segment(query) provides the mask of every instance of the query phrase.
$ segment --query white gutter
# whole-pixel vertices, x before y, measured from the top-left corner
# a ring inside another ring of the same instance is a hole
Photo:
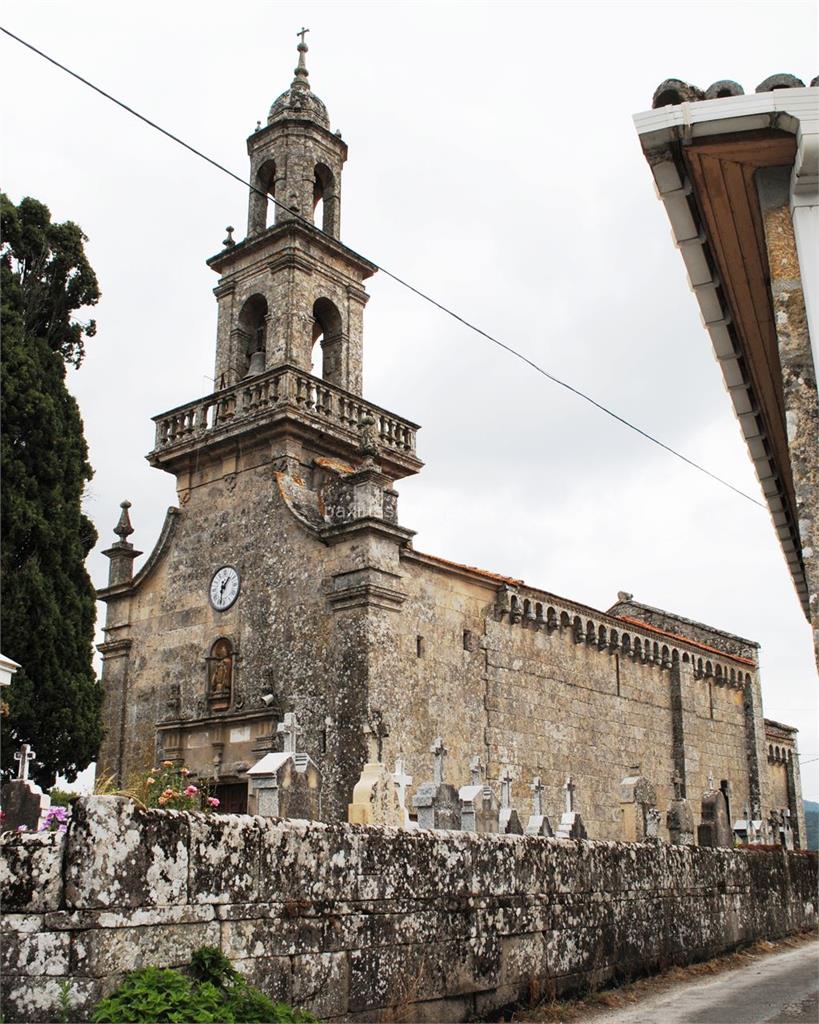
[[[706,253],[706,238],[697,227],[687,200],[692,184],[681,176],[670,152],[663,160],[662,147],[699,138],[775,127],[796,135],[797,151],[791,185],[791,204],[814,364],[819,369],[819,331],[815,318],[819,304],[819,266],[819,88],[796,88],[668,106],[635,115],[633,120],[651,168],[659,198],[663,201],[685,266],[729,394],[802,604],[808,610],[808,586],[799,560],[800,544],[796,524],[789,528],[781,493],[776,482],[776,467],[766,453],[763,438],[759,433],[748,381],[743,376],[729,331],[730,311],[723,307],[718,295],[719,278],[711,273]]]

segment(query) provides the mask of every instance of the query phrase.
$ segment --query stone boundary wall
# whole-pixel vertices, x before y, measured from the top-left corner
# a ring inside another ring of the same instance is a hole
[[[96,1000],[116,987],[124,971],[147,965],[182,966],[199,945],[219,946],[250,979],[271,995],[307,1007],[323,1019],[452,1021],[484,1016],[515,1001],[599,983],[608,978],[713,956],[738,944],[816,928],[817,856],[770,849],[734,851],[660,844],[628,844],[394,829],[141,809],[123,798],[93,797],[78,800],[66,835],[4,834],[1,841],[3,1018],[6,1022],[55,1020],[61,982],[69,981],[73,1019],[85,1020]]]

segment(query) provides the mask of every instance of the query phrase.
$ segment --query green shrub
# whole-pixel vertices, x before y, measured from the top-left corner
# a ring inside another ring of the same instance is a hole
[[[55,787],[48,791],[52,808],[58,806],[67,807],[82,794],[79,793]]]
[[[224,987],[228,984],[236,981],[239,975],[227,957],[218,948],[205,946],[198,949],[192,954],[191,965],[191,973],[196,980],[202,982],[209,982],[218,987]]]
[[[283,1003],[275,1003],[258,989],[248,984],[219,950],[212,947],[203,947],[192,954],[191,978],[177,970],[149,967],[130,973],[114,993],[97,1004],[92,1017],[94,1024],[221,1024],[314,1024],[316,1017]]]

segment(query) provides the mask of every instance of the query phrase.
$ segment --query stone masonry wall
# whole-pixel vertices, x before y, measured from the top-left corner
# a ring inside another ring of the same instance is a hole
[[[550,630],[494,616],[497,581],[487,578],[482,584],[434,569],[408,554],[400,561],[407,598],[399,613],[385,613],[379,621],[383,631],[370,654],[369,704],[381,712],[391,731],[384,744],[384,760],[390,764],[400,755],[417,785],[432,777],[431,742],[441,734],[449,752],[445,767],[446,780],[458,786],[468,782],[468,759],[479,754],[494,785],[505,766],[512,772],[512,802],[523,816],[531,810],[531,778],[539,775],[544,786],[543,807],[555,825],[565,804],[564,781],[570,773],[576,785],[577,806],[592,839],[624,839],[619,784],[635,763],[655,785],[665,839],[665,814],[673,797],[672,777],[675,769],[670,670],[575,641],[569,628]],[[718,788],[723,779],[731,784],[731,806],[740,810],[750,799],[747,726],[742,690],[719,678],[696,677],[691,660],[679,663],[683,755],[688,797],[696,824],[700,821],[700,799],[711,775]],[[767,761],[763,761],[763,807],[768,815]],[[417,655],[417,638],[423,638],[423,656]]]
[[[92,797],[77,802],[67,835],[4,834],[0,846],[2,875],[4,1020],[12,1021],[56,1020],[60,984],[68,980],[74,1020],[86,1019],[94,1002],[117,985],[125,971],[147,965],[182,966],[200,945],[219,946],[248,978],[273,996],[307,1007],[324,1019],[372,1021],[410,1013],[413,1020],[463,1020],[486,1015],[518,1000],[598,983],[610,977],[712,956],[739,944],[816,927],[817,855],[773,850],[745,851],[415,831],[139,809],[122,798]]]

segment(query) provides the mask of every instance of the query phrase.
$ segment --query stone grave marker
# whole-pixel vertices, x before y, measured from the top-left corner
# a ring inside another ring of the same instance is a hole
[[[771,836],[771,842],[789,850],[794,850],[793,832],[790,823],[790,809],[783,808],[779,810],[774,809],[770,812],[769,821],[769,829]]]
[[[14,760],[18,762],[17,777],[2,787],[1,803],[4,814],[2,825],[2,831],[14,831],[18,830],[37,831],[41,821],[50,806],[50,797],[29,779],[29,766],[36,756],[35,751],[26,743],[14,755]]]
[[[478,756],[471,758],[470,765],[471,783],[458,789],[461,808],[461,830],[495,835],[499,830],[499,810],[496,798],[490,786],[482,781],[483,766]]]
[[[404,821],[395,779],[382,762],[383,750],[383,740],[388,734],[387,728],[379,719],[376,724],[367,727],[368,745],[368,761],[364,766],[360,777],[354,788],[352,803],[348,805],[348,822],[352,824],[381,825],[403,827]]]
[[[670,804],[666,816],[666,826],[669,832],[670,842],[675,845],[694,845],[695,835],[693,816],[690,806],[683,794],[683,780],[678,770],[672,775],[672,782],[674,789],[674,798]]]
[[[659,825],[656,815],[651,815],[651,826],[654,832],[653,837],[649,836],[648,826],[650,812],[656,809],[656,789],[649,779],[641,774],[639,765],[634,765],[620,783],[620,797],[623,820],[624,839],[629,842],[642,842],[649,838],[657,838]]]
[[[725,796],[722,791],[713,789],[713,777],[709,774],[708,783],[709,787],[702,796],[701,813],[701,822],[697,830],[697,837],[698,845],[702,846],[720,848],[732,848],[734,844],[734,839],[728,815],[728,810]]]
[[[510,834],[523,835],[523,829],[517,812],[511,805],[511,791],[512,775],[509,768],[505,765],[500,774],[501,790],[501,804],[499,816],[499,831],[503,834]]]
[[[442,738],[438,736],[430,749],[433,756],[433,781],[421,784],[413,798],[413,805],[417,811],[417,824],[420,829],[447,829],[458,830],[460,826],[460,801],[458,793],[454,786],[444,782],[444,760],[448,752],[444,746]]]
[[[734,820],[733,827],[734,835],[739,842],[744,844],[751,845],[759,843],[762,825],[762,821],[754,819],[750,807],[746,804],[743,809],[744,818]]]
[[[553,836],[553,831],[548,818],[544,813],[542,795],[545,788],[539,776],[535,776],[530,785],[533,795],[533,811],[529,818],[525,831],[525,835]]]
[[[321,815],[321,771],[308,754],[297,752],[298,735],[300,731],[295,714],[287,713],[277,727],[277,733],[283,736],[284,750],[280,753],[268,753],[249,769],[247,773],[257,800],[257,813],[262,816],[312,820],[319,820]]]
[[[574,794],[576,787],[569,775],[564,785],[565,797],[565,809],[556,833],[556,837],[562,839],[584,839],[588,838],[585,826],[579,813],[574,808]]]

